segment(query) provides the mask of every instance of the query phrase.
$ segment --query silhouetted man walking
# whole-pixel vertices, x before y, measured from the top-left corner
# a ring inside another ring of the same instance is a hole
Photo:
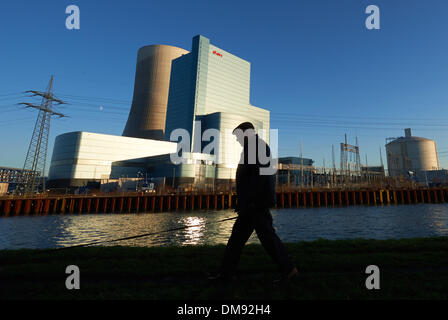
[[[239,142],[243,147],[243,152],[237,169],[236,176],[237,205],[235,210],[239,215],[233,227],[222,262],[220,272],[217,276],[208,278],[212,280],[230,280],[236,272],[242,250],[245,244],[255,229],[262,246],[277,264],[283,277],[276,282],[286,282],[297,274],[297,270],[286,249],[277,235],[273,227],[271,214],[269,208],[274,206],[275,197],[274,176],[261,171],[271,166],[271,156],[269,146],[255,133],[253,125],[248,121],[239,125],[233,132]],[[264,154],[267,161],[260,161]]]

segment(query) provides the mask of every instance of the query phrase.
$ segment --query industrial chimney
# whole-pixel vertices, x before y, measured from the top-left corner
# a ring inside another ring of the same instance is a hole
[[[410,138],[412,136],[411,132],[411,128],[406,128],[405,131],[405,136],[406,138]]]

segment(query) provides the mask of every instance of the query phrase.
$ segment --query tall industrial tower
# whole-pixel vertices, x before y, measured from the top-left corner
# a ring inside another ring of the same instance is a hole
[[[21,181],[17,187],[16,192],[28,194],[36,192],[40,183],[39,184],[41,178],[44,192],[45,190],[45,167],[51,116],[55,115],[61,117],[66,117],[63,114],[53,111],[53,101],[59,104],[64,104],[64,102],[54,97],[52,89],[53,87],[53,76],[52,76],[45,92],[30,90],[25,92],[33,95],[42,97],[41,104],[37,105],[25,102],[19,103],[24,105],[29,108],[34,108],[39,110],[33,133],[31,138],[23,169],[23,175]]]
[[[173,60],[189,53],[189,51],[176,47],[165,45],[150,45],[140,48],[138,51],[133,99],[131,108],[125,128],[123,132],[123,136],[150,139],[164,140],[166,117],[171,75],[171,69]]]

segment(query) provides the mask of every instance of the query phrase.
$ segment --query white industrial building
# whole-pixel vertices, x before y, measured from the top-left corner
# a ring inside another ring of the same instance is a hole
[[[83,186],[92,181],[99,181],[102,179],[109,179],[112,171],[112,164],[115,162],[130,159],[155,156],[163,154],[175,153],[177,149],[177,144],[172,142],[127,137],[86,132],[71,132],[57,136],[55,142],[49,173],[49,178],[52,187],[79,186]]]
[[[135,176],[143,171],[153,178],[165,177],[171,181],[194,183],[199,180],[221,180],[234,179],[242,148],[230,132],[242,122],[251,121],[256,130],[262,129],[264,133],[262,137],[269,143],[270,111],[251,105],[250,100],[250,63],[226,51],[211,44],[209,39],[199,35],[193,38],[191,51],[164,45],[154,45],[141,48],[138,53],[133,102],[123,136],[118,136],[84,132],[73,132],[60,135],[56,138],[49,173],[49,187],[70,187],[85,186],[90,182],[123,176]],[[169,154],[177,153],[178,141],[171,142],[171,133],[177,129],[182,129],[190,135],[189,148],[182,157],[185,161],[181,164],[172,163]],[[220,134],[217,149],[210,155],[206,154],[202,155],[204,146],[209,142],[202,139],[206,129],[216,129]]]
[[[386,144],[387,161],[388,165],[388,171],[390,176],[397,176],[422,175],[419,173],[426,171],[432,171],[439,170],[439,165],[436,142],[426,138],[412,136],[411,129],[405,129],[405,136],[397,138],[394,140]]]

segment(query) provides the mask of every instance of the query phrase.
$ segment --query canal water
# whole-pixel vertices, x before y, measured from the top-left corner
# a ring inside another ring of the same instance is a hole
[[[56,248],[98,241],[103,241],[175,228],[194,225],[190,228],[136,239],[112,243],[111,245],[150,246],[225,244],[230,234],[234,221],[216,222],[236,215],[231,209],[226,211],[195,211],[171,213],[125,214],[96,214],[4,217],[0,218],[0,249],[41,248]],[[272,211],[274,225],[280,238],[286,242],[309,241],[319,239],[345,239],[354,238],[377,239],[448,236],[448,204],[422,204],[418,205],[388,206],[364,206],[332,208],[281,209]],[[250,238],[249,243],[259,243],[255,233]]]

